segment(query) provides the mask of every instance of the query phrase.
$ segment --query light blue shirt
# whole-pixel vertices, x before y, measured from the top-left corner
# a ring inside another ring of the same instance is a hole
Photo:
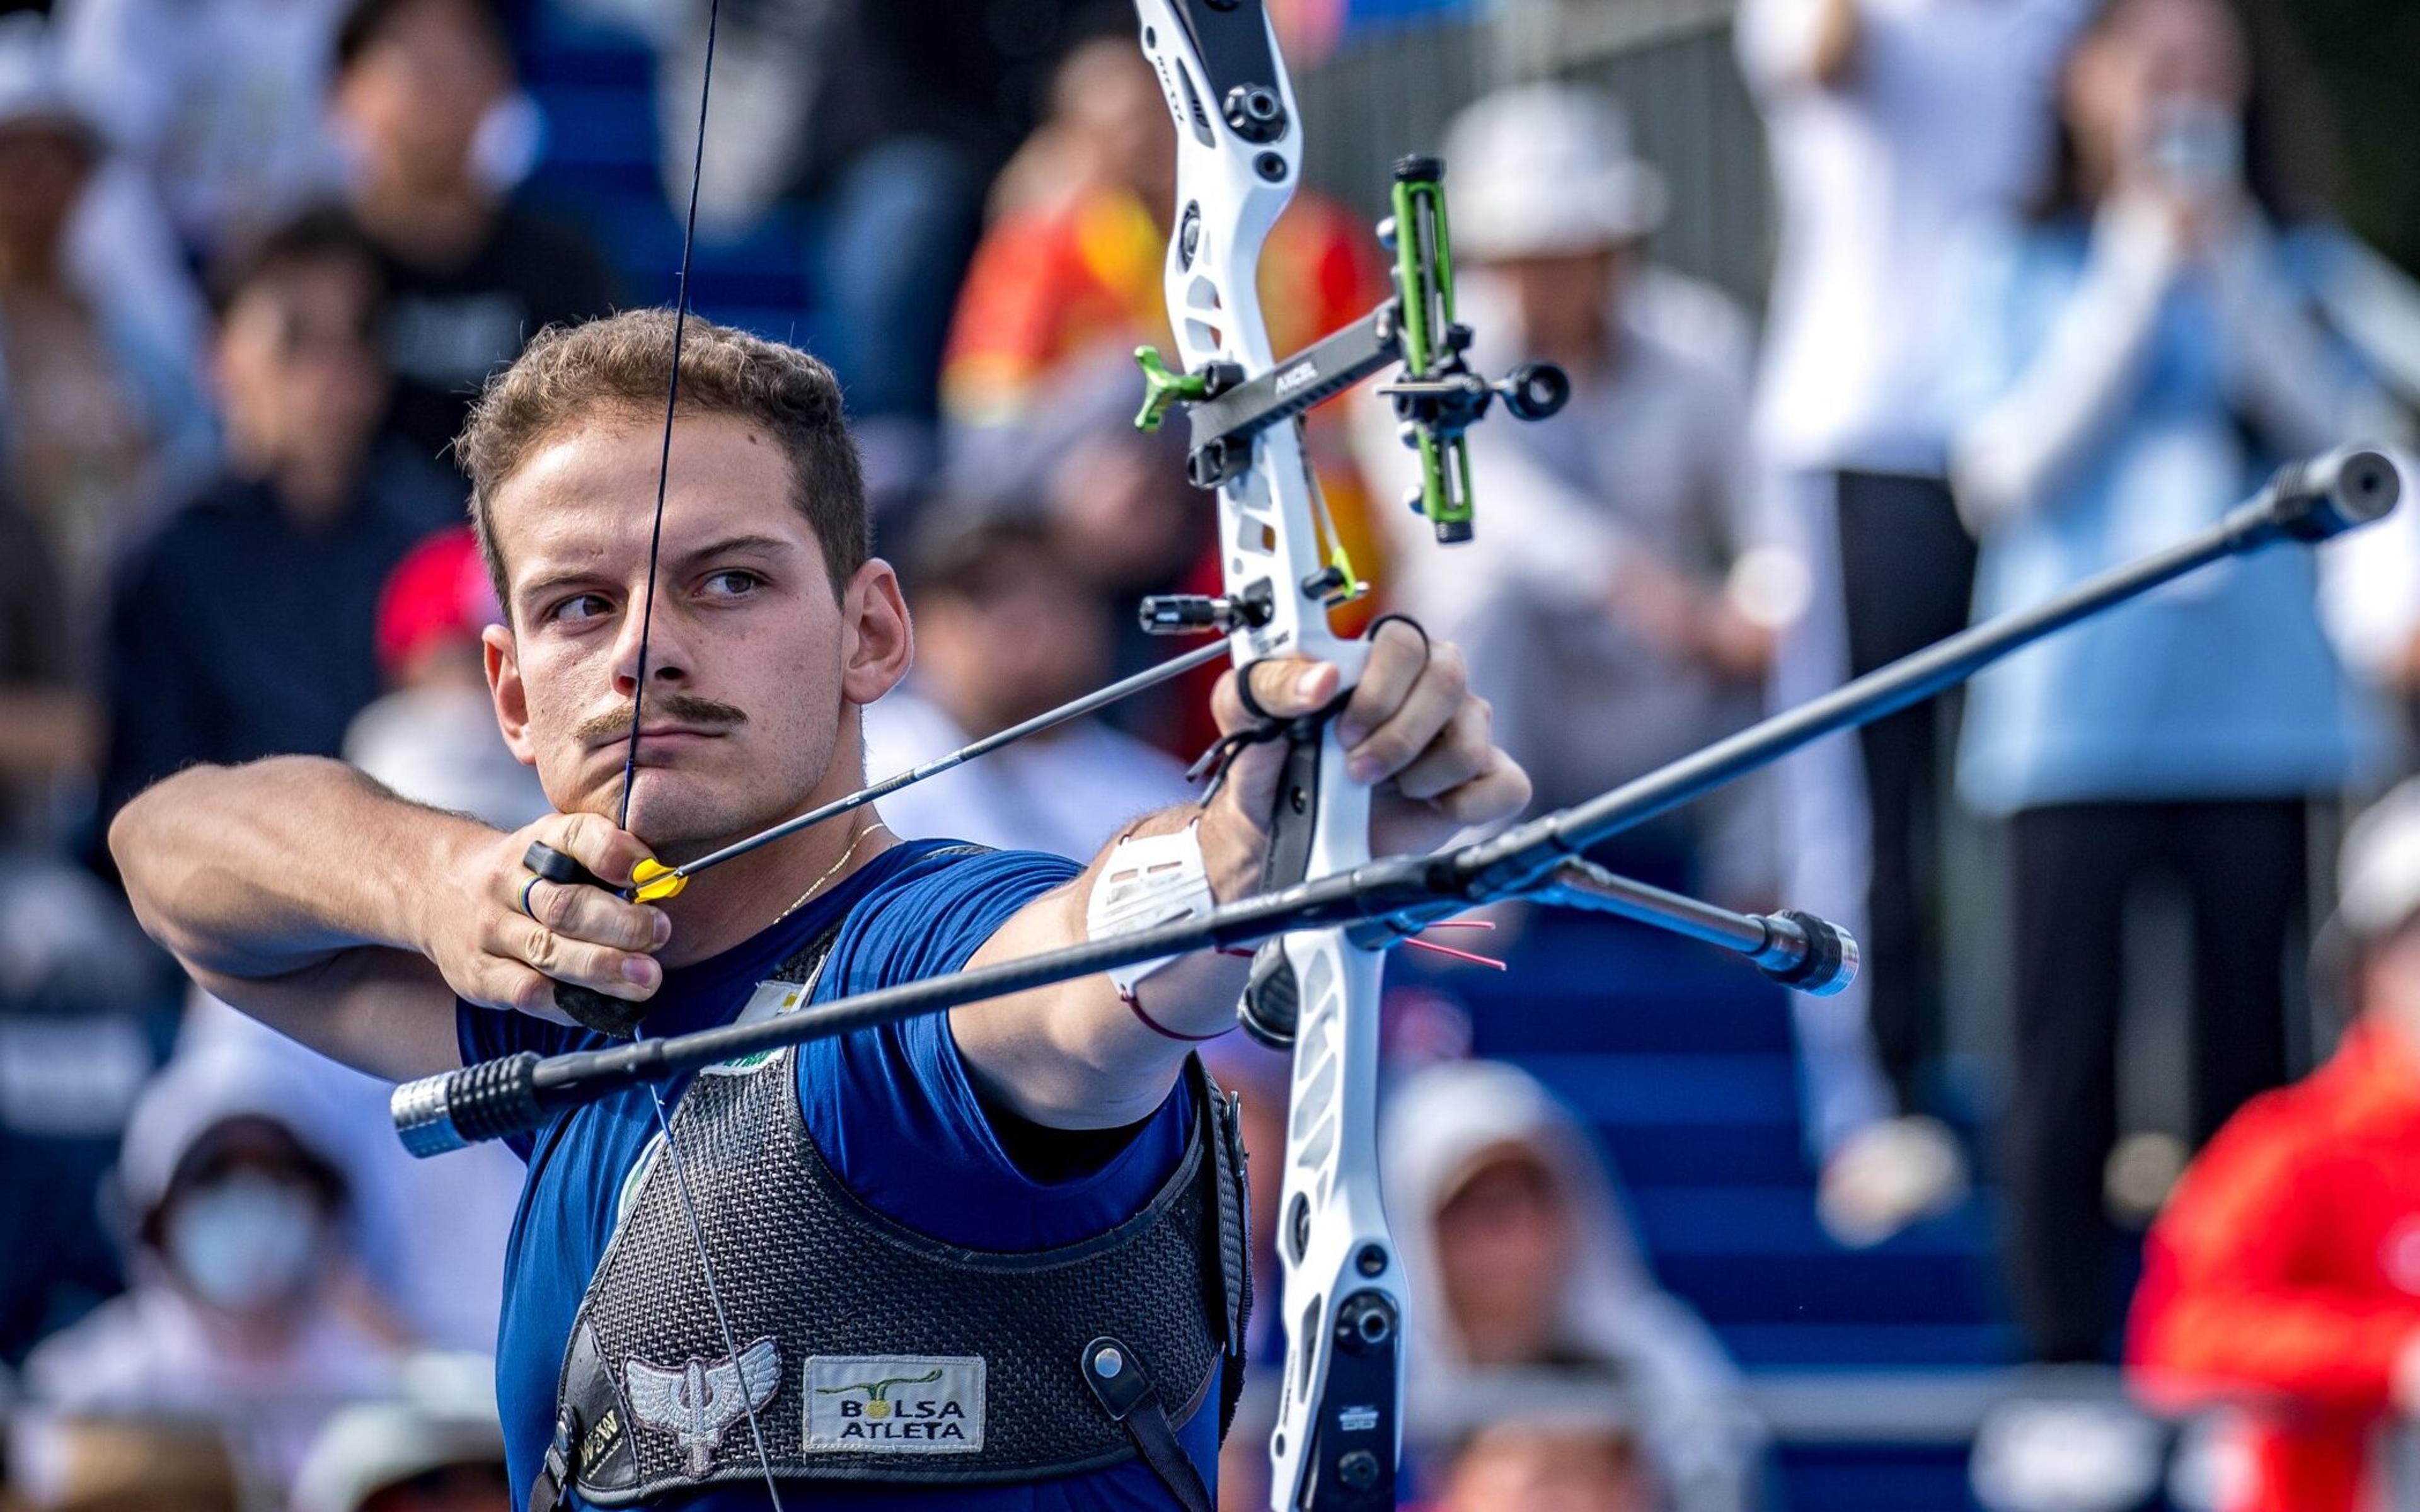
[[[2340,788],[2367,754],[2374,733],[2322,631],[2316,606],[2317,570],[2309,550],[2277,547],[2213,565],[2019,652],[1972,681],[1957,769],[1962,795],[1991,814],[2070,802],[2288,798]],[[2201,531],[2258,487],[2281,458],[2265,453],[2231,403],[2211,294],[2189,273],[2167,289],[2135,378],[2051,493],[1982,535],[1974,609],[1977,621],[2034,606],[2098,573]],[[2089,242],[2084,225],[2071,222],[2019,229],[1979,261],[1959,401],[1976,407],[2003,396],[2023,378],[2086,273]],[[2279,243],[2286,276],[2301,279],[2319,252],[2318,239],[2290,235]]]

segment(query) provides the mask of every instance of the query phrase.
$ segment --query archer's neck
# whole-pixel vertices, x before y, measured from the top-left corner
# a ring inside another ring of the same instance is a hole
[[[899,840],[879,825],[878,815],[870,805],[773,842],[699,875],[677,898],[661,904],[673,919],[673,939],[659,955],[666,966],[682,966],[718,955],[765,930],[797,905],[830,891]],[[860,722],[853,708],[845,716],[832,762],[822,781],[789,809],[788,815],[802,813],[856,792],[862,784],[862,745]],[[746,837],[735,834],[716,843],[726,844]]]

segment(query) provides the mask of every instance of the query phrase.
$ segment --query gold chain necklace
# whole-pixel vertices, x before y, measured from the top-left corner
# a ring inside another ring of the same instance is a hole
[[[796,912],[818,894],[851,859],[861,842],[876,831],[889,832],[886,825],[877,819],[856,834],[839,859],[794,902],[781,912],[773,922],[777,924]]]

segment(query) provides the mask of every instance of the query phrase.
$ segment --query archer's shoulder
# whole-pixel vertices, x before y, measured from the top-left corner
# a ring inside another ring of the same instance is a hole
[[[884,869],[880,876],[850,903],[833,949],[828,980],[834,991],[861,992],[957,969],[1016,912],[1082,872],[1077,862],[1038,852],[996,850],[947,840],[917,840],[890,848],[874,863]]]
[[[970,933],[984,939],[1018,908],[1081,873],[1081,865],[1065,857],[1036,851],[997,849],[954,839],[917,839],[893,846],[878,859],[885,872],[850,909],[849,932],[865,936],[903,937],[921,947],[938,946],[944,937]]]
[[[927,838],[903,841],[883,854],[892,868],[868,896],[869,903],[909,893],[942,899],[1031,886],[1038,893],[1081,873],[1081,863],[1047,852],[997,848],[957,839]]]

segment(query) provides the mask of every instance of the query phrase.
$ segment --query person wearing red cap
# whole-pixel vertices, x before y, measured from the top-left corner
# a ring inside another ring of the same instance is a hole
[[[365,708],[347,730],[344,758],[402,796],[510,828],[529,823],[551,810],[535,775],[514,758],[497,731],[485,682],[480,634],[504,619],[472,528],[465,523],[431,535],[411,550],[390,575],[379,597],[374,633],[378,662],[390,691]]]
[[[2191,1166],[2149,1236],[2129,1330],[2126,1368],[2136,1395],[2164,1412],[2231,1407],[2239,1413],[2246,1474],[2223,1504],[2226,1512],[2345,1512],[2372,1504],[2382,1468],[2374,1447],[2382,1426],[2420,1413],[2420,782],[2406,782],[2356,823],[2342,852],[2339,910],[2331,927],[2350,953],[2360,1012],[2328,1063],[2301,1083],[2255,1098],[2226,1125]]]

